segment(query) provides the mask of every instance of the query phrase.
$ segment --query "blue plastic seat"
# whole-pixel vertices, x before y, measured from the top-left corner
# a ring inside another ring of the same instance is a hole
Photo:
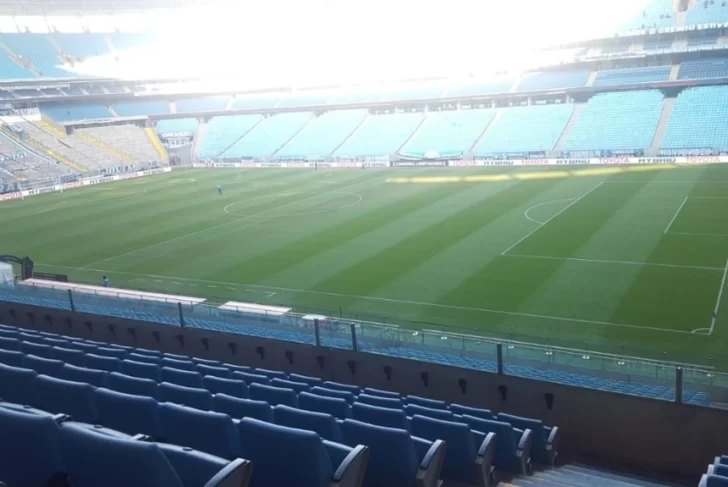
[[[403,404],[401,398],[384,397],[362,393],[357,397],[356,401],[359,403],[363,403],[385,408],[402,408]]]
[[[406,397],[405,401],[409,404],[413,404],[426,407],[433,409],[441,409],[445,410],[449,408],[445,401],[435,400],[418,396],[410,396],[412,395]]]
[[[336,418],[341,419],[345,419],[351,417],[351,408],[348,402],[344,399],[321,396],[315,394],[303,392],[298,394],[299,407],[306,410],[330,414]]]
[[[496,419],[490,410],[465,406],[452,403],[449,408],[454,414],[461,415],[467,415],[472,416],[483,419],[490,420]]]
[[[248,387],[245,382],[239,380],[229,379],[213,376],[205,376],[203,379],[203,386],[213,394],[225,394],[236,397],[243,398],[248,398],[249,394]]]
[[[34,370],[39,374],[43,374],[53,376],[57,376],[63,366],[63,361],[51,359],[30,355],[25,355],[23,362],[23,367]]]
[[[160,420],[158,403],[154,398],[123,393],[103,388],[99,388],[94,392],[94,396],[99,423],[104,426],[131,435],[141,434],[148,435],[155,439],[162,437],[162,428]]]
[[[277,387],[291,389],[298,393],[307,391],[310,387],[308,384],[304,383],[287,380],[283,379],[275,378],[271,382],[271,386]]]
[[[186,361],[190,361],[191,360],[189,356],[187,355],[177,354],[166,352],[161,352],[161,357],[164,358],[170,358],[176,360]]]
[[[20,351],[20,346],[21,342],[19,339],[10,337],[0,336],[0,349],[16,351]]]
[[[50,478],[59,473],[65,471],[61,450],[59,435],[59,427],[56,421],[50,416],[28,414],[10,409],[0,408],[0,477],[9,487],[20,486],[47,486]]]
[[[366,387],[362,392],[369,395],[397,399],[401,399],[401,395],[399,393],[395,392],[378,389]]]
[[[149,397],[157,399],[158,395],[158,386],[157,382],[151,379],[136,377],[115,372],[111,372],[107,378],[107,387],[112,390],[123,393]]]
[[[418,438],[411,437],[408,431],[369,424],[348,419],[343,422],[341,427],[344,437],[344,442],[349,445],[365,444],[370,450],[370,456],[363,484],[364,487],[412,487],[437,486],[445,456],[445,443],[440,440],[433,442]]]
[[[236,459],[232,461],[216,456],[184,447],[162,443],[156,443],[172,466],[182,482],[184,487],[247,487],[252,473],[252,463],[243,459]]]
[[[282,405],[277,405],[273,410],[274,422],[279,425],[295,428],[303,429],[316,432],[324,439],[341,443],[343,439],[339,425],[334,417],[329,414],[304,410]]]
[[[515,428],[510,424],[502,421],[486,420],[467,415],[461,416],[461,421],[467,424],[474,430],[485,433],[493,433],[497,434],[496,451],[494,464],[498,469],[522,475],[531,473],[531,461],[530,456],[532,441],[532,434],[530,430],[521,431]]]
[[[298,374],[289,374],[289,380],[301,383],[305,383],[312,387],[319,385],[323,382],[322,379]]]
[[[125,360],[131,360],[136,362],[149,363],[156,365],[160,365],[162,359],[157,355],[151,355],[140,353],[137,351],[128,354]]]
[[[99,346],[92,344],[80,341],[72,341],[65,347],[67,348],[79,350],[85,353],[93,353]]]
[[[85,353],[82,351],[74,349],[61,347],[53,347],[52,352],[53,357],[52,358],[63,361],[65,364],[69,364],[78,366],[83,367],[85,366]]]
[[[34,402],[33,384],[38,373],[31,369],[10,366],[4,364],[0,364],[0,399],[20,404],[29,405]]]
[[[196,371],[196,364],[190,360],[180,360],[175,358],[171,358],[167,356],[162,356],[160,364],[163,367],[167,367],[179,370]]]
[[[350,404],[354,402],[356,397],[352,392],[345,391],[341,390],[330,389],[325,387],[316,386],[316,387],[311,388],[310,392],[320,396],[331,397],[338,398],[346,400]]]
[[[111,372],[117,372],[121,371],[121,359],[114,357],[109,357],[93,354],[86,354],[85,361],[85,366],[89,368]]]
[[[450,422],[422,416],[414,416],[411,421],[412,435],[432,441],[443,440],[447,445],[447,452],[441,475],[442,479],[477,486],[486,486],[493,484],[493,459],[495,455],[496,441],[496,434],[486,434],[472,430],[467,424],[456,422]]]
[[[280,426],[263,422],[250,418],[244,418],[239,425],[243,458],[249,459],[255,465],[250,485],[252,487],[322,487],[339,484],[348,485],[356,485],[356,480],[363,477],[369,451],[366,447],[360,446],[352,449],[340,465],[333,463],[328,450],[320,436],[314,432]]]
[[[69,343],[68,339],[58,338],[58,335],[51,336],[43,333],[43,337],[40,341],[40,343],[48,345],[52,347],[63,347]]]
[[[273,412],[272,408],[267,402],[240,398],[224,394],[216,394],[213,398],[213,407],[214,411],[227,414],[234,419],[241,419],[245,417],[249,417],[268,422],[273,422]]]
[[[226,364],[222,364],[220,361],[216,360],[206,359],[195,357],[191,357],[191,360],[196,364],[200,365],[204,365],[216,367],[224,367],[229,368]]]
[[[168,402],[187,406],[205,411],[213,409],[212,405],[212,394],[205,389],[192,388],[163,382],[158,385],[158,400],[161,402]]]
[[[270,386],[254,383],[249,386],[249,390],[250,398],[254,400],[266,401],[273,406],[281,404],[293,407],[298,407],[298,399],[295,390]]]
[[[272,379],[278,378],[279,379],[286,379],[287,375],[281,371],[273,370],[262,368],[255,368],[254,372],[255,374],[264,375]]]
[[[510,424],[515,428],[522,430],[530,429],[532,433],[532,438],[531,457],[537,463],[544,465],[556,465],[558,454],[558,445],[560,436],[558,427],[549,427],[544,425],[542,421],[538,420],[501,413],[497,415],[498,421],[502,421]]]
[[[413,404],[409,404],[404,408],[407,416],[413,416],[418,414],[424,416],[430,417],[447,421],[456,421],[458,420],[452,412],[447,410],[437,409],[426,407],[419,405]]]
[[[235,370],[233,373],[232,378],[237,380],[241,380],[245,382],[250,386],[251,384],[258,383],[256,384],[270,385],[271,379],[265,375],[257,374]]]
[[[52,358],[52,346],[38,343],[24,341],[20,343],[20,350],[27,355],[33,355],[39,357],[48,358],[48,359]]]
[[[2,349],[0,349],[0,363],[7,365],[18,367],[23,367],[23,362],[24,355],[22,352]]]
[[[56,377],[66,380],[87,383],[96,387],[104,387],[106,384],[108,373],[104,371],[75,366],[68,363],[65,363]]]
[[[699,484],[699,487],[728,487],[728,478],[720,475],[712,474],[702,474]]]
[[[92,423],[96,421],[97,415],[94,400],[94,387],[89,384],[60,379],[43,375],[37,375],[33,381],[34,401],[31,405],[55,414],[65,414],[77,421]]]
[[[226,367],[220,366],[214,366],[203,364],[196,364],[196,371],[205,376],[211,376],[228,379],[232,379],[232,370]]]
[[[121,366],[121,372],[126,375],[153,380],[158,383],[160,379],[160,367],[155,364],[135,361],[127,359],[122,361]]]
[[[327,381],[322,384],[324,388],[342,391],[348,392],[357,395],[361,393],[360,387],[353,385],[340,383],[332,381]]]
[[[94,353],[96,355],[121,359],[125,359],[128,354],[128,352],[122,349],[110,347],[98,347]]]
[[[351,406],[352,418],[358,421],[393,428],[401,429],[406,431],[410,431],[409,421],[405,413],[402,409],[385,408],[356,402]]]
[[[190,447],[203,452],[229,459],[233,459],[240,456],[240,438],[235,424],[229,415],[211,411],[202,411],[192,408],[168,403],[159,405],[159,414],[162,427],[164,442]]]
[[[160,372],[160,377],[161,381],[184,386],[198,388],[203,388],[202,375],[198,372],[167,367],[161,367]]]

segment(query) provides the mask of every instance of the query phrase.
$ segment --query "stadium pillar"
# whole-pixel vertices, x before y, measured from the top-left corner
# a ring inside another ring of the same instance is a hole
[[[350,326],[352,342],[353,351],[358,351],[358,347],[356,329],[355,324],[351,323]]]
[[[502,345],[503,344],[499,343],[496,345],[497,357],[497,372],[499,375],[503,375],[503,350]]]
[[[683,371],[682,367],[677,367],[675,371],[675,404],[682,404],[683,400]]]
[[[75,306],[74,304],[72,290],[70,289],[68,289],[68,294],[70,309],[73,312],[75,312]]]
[[[315,341],[316,346],[319,347],[321,346],[320,336],[319,321],[318,319],[314,319],[314,323]]]

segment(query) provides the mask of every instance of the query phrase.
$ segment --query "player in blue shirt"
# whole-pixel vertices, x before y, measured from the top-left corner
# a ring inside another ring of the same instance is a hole
[[[217,187],[217,191],[219,195],[222,195],[223,193],[223,189],[222,185],[218,184]]]

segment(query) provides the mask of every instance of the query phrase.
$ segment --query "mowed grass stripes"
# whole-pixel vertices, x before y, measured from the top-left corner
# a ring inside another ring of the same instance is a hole
[[[104,273],[118,286],[205,297],[216,302],[231,300],[283,305],[306,311],[392,323],[408,328],[437,329],[700,363],[728,361],[725,350],[728,305],[712,320],[728,257],[728,168],[717,166],[640,166],[584,168],[428,168],[353,170],[190,170],[0,204],[2,253],[31,256],[43,270],[67,273],[75,281],[98,283]],[[217,195],[215,185],[224,185],[224,195]]]

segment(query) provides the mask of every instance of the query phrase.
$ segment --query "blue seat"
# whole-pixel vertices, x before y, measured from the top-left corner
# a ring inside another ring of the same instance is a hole
[[[239,380],[229,379],[213,376],[205,376],[203,379],[203,386],[213,394],[225,394],[236,397],[243,398],[248,398],[249,394],[248,387],[245,382]]]
[[[699,487],[728,487],[728,478],[720,475],[712,474],[703,474],[699,482]]]
[[[442,409],[444,410],[449,409],[447,403],[443,401],[420,397],[421,396],[410,396],[412,395],[406,397],[405,401],[409,404],[413,404],[426,407],[433,409]]]
[[[355,401],[355,395],[351,392],[340,390],[331,389],[324,387],[318,386],[311,388],[310,392],[320,396],[331,397],[347,400],[346,401],[351,404]]]
[[[366,387],[362,392],[369,395],[397,399],[401,399],[401,395],[399,393],[395,392],[378,389]]]
[[[167,367],[161,367],[160,374],[161,381],[184,386],[198,388],[203,388],[202,375],[198,372]]]
[[[358,421],[382,426],[410,431],[409,421],[405,413],[402,409],[383,408],[378,406],[374,406],[356,402],[351,407],[352,418]]]
[[[115,372],[111,372],[107,378],[107,387],[112,390],[123,393],[149,397],[157,399],[158,395],[158,386],[157,382],[151,379],[136,377]]]
[[[231,369],[233,372],[238,371],[248,373],[253,373],[253,368],[251,367],[237,364],[225,363],[225,366]]]
[[[87,383],[96,387],[105,387],[108,373],[104,371],[75,366],[68,363],[65,363],[56,377],[66,380]]]
[[[452,412],[447,410],[437,409],[426,407],[419,405],[413,404],[409,404],[404,408],[407,416],[413,416],[418,414],[424,416],[430,417],[447,421],[456,421],[458,420]]]
[[[35,370],[39,374],[43,374],[53,376],[57,376],[63,366],[63,362],[56,360],[30,355],[25,355],[23,362],[23,367]]]
[[[172,466],[182,482],[184,487],[247,487],[252,473],[252,463],[243,459],[236,459],[232,461],[216,456],[184,447],[162,443],[156,443]]]
[[[351,449],[341,465],[334,464],[328,450],[320,436],[314,432],[280,426],[263,422],[250,418],[243,418],[239,425],[243,458],[249,459],[255,466],[251,481],[251,487],[323,487],[333,485],[357,485],[357,479],[362,479],[369,452],[368,448],[361,446]]]
[[[79,350],[85,353],[92,353],[99,347],[96,345],[79,341],[74,341],[69,343],[66,347],[67,348]]]
[[[94,387],[89,384],[60,379],[43,375],[37,375],[33,381],[34,401],[31,405],[55,414],[65,414],[77,421],[92,423],[96,421],[97,415],[94,400]]]
[[[257,374],[266,376],[272,379],[278,378],[279,379],[286,379],[287,375],[281,371],[273,370],[262,368],[255,368],[254,373]]]
[[[94,396],[99,423],[104,426],[131,435],[141,434],[148,435],[156,439],[162,437],[162,428],[160,420],[158,403],[154,398],[124,393],[104,388],[99,388],[94,392]]]
[[[344,399],[319,396],[315,394],[303,392],[298,394],[299,406],[302,409],[330,414],[336,418],[341,419],[345,419],[351,417],[351,409],[349,403]]]
[[[121,359],[114,357],[109,357],[93,354],[86,354],[85,361],[85,366],[89,368],[111,372],[117,372],[121,371]]]
[[[122,349],[109,347],[98,347],[94,353],[96,355],[121,359],[125,359],[128,354],[128,352]]]
[[[191,360],[196,364],[200,365],[204,365],[216,367],[224,367],[229,368],[226,364],[222,364],[220,361],[216,360],[206,359],[195,357],[191,357]]]
[[[496,441],[496,435],[472,431],[468,425],[463,423],[450,422],[422,416],[414,416],[411,421],[412,435],[432,441],[443,440],[447,445],[447,452],[441,475],[442,479],[477,486],[489,486],[493,481],[493,459],[495,455]]]
[[[62,458],[58,424],[51,416],[35,415],[9,409],[0,408],[0,478],[10,487],[19,486],[40,487],[49,485],[48,480],[55,475],[65,470]]]
[[[214,411],[227,414],[234,419],[241,419],[245,417],[249,417],[268,422],[273,422],[273,411],[271,406],[266,402],[235,397],[224,394],[216,394],[213,398],[213,407]]]
[[[159,405],[159,414],[162,427],[164,442],[190,447],[203,452],[229,459],[240,457],[240,438],[235,424],[229,415],[211,411],[202,411],[192,408],[168,403]]]
[[[19,351],[14,351],[10,350],[0,349],[0,363],[12,366],[18,367],[22,367],[23,363],[24,354]]]
[[[59,339],[57,335],[51,336],[44,334],[43,333],[43,337],[40,341],[40,343],[48,345],[52,347],[62,347],[66,346],[69,342],[68,340],[60,338]]]
[[[189,356],[187,355],[177,354],[166,352],[161,352],[161,357],[164,358],[170,358],[176,360],[186,361],[190,361],[191,360]],[[145,353],[149,353],[148,349]]]
[[[162,359],[157,355],[150,355],[139,353],[140,352],[133,352],[128,354],[125,360],[131,360],[137,362],[147,363],[149,364],[160,365]]]
[[[319,385],[323,382],[322,379],[298,374],[289,374],[289,380],[301,383],[305,383],[312,387]]]
[[[296,393],[291,389],[270,386],[254,383],[249,386],[249,390],[250,398],[254,400],[266,401],[273,406],[281,404],[293,407],[298,407],[298,399]]]
[[[85,366],[85,353],[82,351],[74,349],[61,347],[53,347],[52,352],[53,357],[52,358],[63,361],[66,364],[76,365],[81,367]]]
[[[273,410],[274,422],[279,425],[295,428],[303,429],[316,432],[324,439],[341,443],[343,439],[339,425],[334,417],[329,414],[304,410],[282,405],[277,405]]]
[[[32,355],[49,359],[52,358],[52,346],[38,343],[24,341],[20,343],[20,350],[27,355]]]
[[[498,468],[509,472],[523,475],[531,473],[531,461],[530,456],[532,441],[532,434],[530,430],[520,430],[515,428],[510,424],[502,421],[486,420],[467,415],[461,416],[461,421],[467,424],[474,430],[485,433],[493,433],[497,434],[496,443],[496,452],[493,464]]]
[[[203,364],[196,364],[196,371],[205,376],[211,376],[228,379],[232,379],[232,370],[226,367],[220,366],[214,366]]]
[[[542,421],[538,420],[501,413],[497,415],[498,421],[502,421],[511,424],[513,427],[524,431],[528,429],[532,431],[532,438],[531,457],[537,463],[545,465],[556,465],[558,454],[558,445],[560,436],[558,427],[549,427],[544,425]]]
[[[34,402],[33,382],[38,373],[33,370],[25,368],[15,367],[3,364],[0,364],[0,399],[20,404],[29,405]]]
[[[121,372],[127,375],[141,378],[150,379],[158,383],[160,379],[160,367],[155,364],[135,361],[127,359],[122,361],[121,366]]]
[[[340,383],[332,381],[327,381],[323,383],[322,387],[330,389],[348,392],[352,394],[357,395],[361,393],[360,387],[353,385]]]
[[[160,363],[161,367],[167,367],[179,370],[196,371],[196,364],[189,360],[181,360],[164,356],[163,356]]]
[[[212,394],[205,389],[192,388],[163,382],[158,385],[158,400],[162,402],[168,402],[176,404],[184,405],[202,410],[212,410]]]
[[[266,385],[270,385],[271,380],[268,376],[263,375],[240,371],[237,370],[233,372],[232,378],[237,380],[241,380],[245,382],[249,385],[256,383]]]
[[[287,380],[277,378],[273,378],[271,382],[272,386],[284,388],[291,389],[298,393],[307,391],[310,387],[308,384],[304,383]]]
[[[60,427],[60,436],[66,470],[72,480],[74,487],[130,487],[184,487],[181,480],[165,455],[156,444],[120,438],[100,433],[73,423],[66,423]]]
[[[450,405],[450,411],[457,415],[467,415],[472,416],[483,419],[490,420],[495,419],[495,417],[490,410],[465,406],[454,403]]]
[[[384,397],[362,393],[357,397],[356,401],[359,403],[363,403],[385,408],[402,408],[403,404],[401,399],[399,398]]]
[[[20,351],[20,346],[21,342],[19,339],[15,338],[0,336],[0,349],[7,350],[16,351]]]
[[[369,424],[348,419],[343,422],[341,427],[344,437],[344,442],[351,446],[365,443],[370,450],[370,456],[363,483],[363,487],[435,487],[439,485],[440,474],[445,457],[445,443],[440,440],[433,442],[418,438],[411,437],[408,431]]]

